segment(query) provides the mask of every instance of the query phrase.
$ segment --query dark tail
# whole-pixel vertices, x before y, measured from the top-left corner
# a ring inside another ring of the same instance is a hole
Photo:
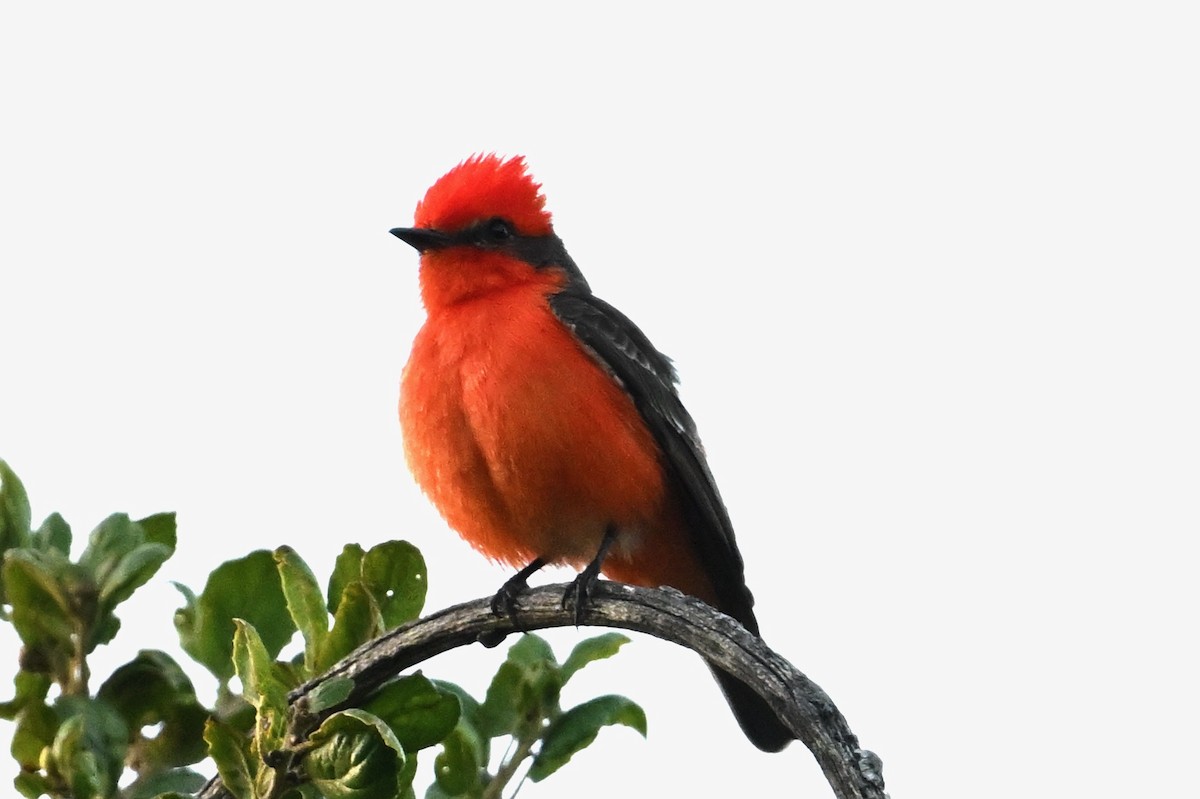
[[[759,749],[766,752],[779,752],[797,737],[783,723],[768,702],[741,680],[709,663],[709,667],[718,683],[738,723],[749,740]],[[756,636],[760,635],[758,622],[753,611],[753,598],[739,572],[736,580],[730,579],[717,583],[716,590],[719,609],[740,622],[748,631]]]
[[[731,675],[709,664],[710,669],[718,682],[738,722],[748,739],[761,750],[768,752],[778,752],[787,746],[796,736],[785,727],[769,704],[747,685]]]

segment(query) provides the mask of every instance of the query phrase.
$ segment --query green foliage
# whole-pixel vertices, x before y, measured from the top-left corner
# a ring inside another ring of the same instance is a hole
[[[310,737],[311,748],[303,762],[306,775],[328,799],[393,799],[400,791],[406,758],[404,748],[390,727],[378,717],[365,711],[350,709],[330,715]]]
[[[364,709],[385,721],[406,752],[414,752],[441,742],[453,730],[459,719],[461,711],[459,698],[429,680],[419,673],[402,677],[386,685],[365,704]]]
[[[221,564],[211,573],[199,597],[182,585],[175,584],[184,596],[185,606],[176,611],[174,620],[183,650],[224,683],[234,676],[233,653],[235,619],[243,619],[254,627],[271,657],[275,657],[296,631],[296,626],[288,610],[275,560],[270,552],[261,550]]]
[[[30,505],[23,485],[4,460],[0,460],[0,556],[12,549],[30,546],[31,520]],[[0,603],[6,603],[2,582],[0,582]]]
[[[113,794],[121,772],[128,728],[117,712],[106,703],[75,696],[63,696],[56,704],[55,709],[61,722],[50,745],[44,767],[51,783],[66,785],[75,799],[103,799]]]
[[[236,627],[233,652],[236,673],[242,684],[244,699],[255,708],[256,720],[253,729],[254,752],[260,756],[282,747],[286,728],[287,701],[286,692],[288,687],[281,679],[262,640],[253,626],[242,620],[235,620]]]
[[[111,706],[121,717],[129,730],[138,731],[146,727],[161,725],[154,738],[145,738],[139,733],[131,739],[127,760],[137,763],[153,763],[168,767],[183,766],[198,762],[206,756],[202,735],[209,712],[197,699],[191,681],[171,657],[158,650],[142,650],[133,660],[117,669],[97,690],[97,699]]]
[[[301,703],[289,705],[288,694],[386,630],[418,618],[426,599],[427,573],[422,554],[409,542],[389,541],[367,549],[350,543],[338,557],[324,588],[295,549],[260,550],[218,565],[199,594],[177,583],[184,602],[174,619],[182,648],[220,681],[214,707],[201,704],[187,675],[167,653],[146,649],[117,669],[92,694],[87,656],[119,632],[118,607],[155,574],[177,546],[174,514],[158,514],[138,520],[116,513],[96,526],[77,560],[71,559],[72,531],[57,513],[32,530],[29,500],[18,477],[0,460],[0,619],[11,621],[23,645],[12,699],[0,703],[0,718],[14,722],[12,752],[20,771],[13,783],[20,796],[63,799],[182,799],[200,789],[204,779],[188,767],[209,756],[228,791],[239,799],[417,799],[413,784],[420,751],[437,747],[427,799],[495,797],[525,768],[531,780],[544,779],[593,741],[601,727],[619,723],[646,733],[642,709],[624,697],[600,697],[564,711],[560,706],[561,689],[580,668],[614,654],[628,639],[614,633],[581,642],[561,665],[543,638],[525,634],[512,646],[480,701],[456,685],[413,674],[392,680],[354,708],[354,681],[344,676],[326,680]],[[291,658],[281,654],[298,630],[304,650]],[[493,774],[489,769],[495,739],[507,753]],[[133,771],[134,782],[118,787],[123,770]]]
[[[535,782],[545,778],[569,761],[572,756],[593,742],[602,726],[621,724],[634,728],[644,736],[646,732],[646,721],[644,711],[629,699],[621,696],[610,695],[594,699],[570,709],[554,720],[545,732],[542,745],[529,772],[529,777]]]
[[[385,627],[390,629],[417,618],[424,606],[427,584],[426,566],[422,555],[416,547],[406,541],[388,541],[380,544],[367,551],[361,563],[361,582],[379,606]]]
[[[10,620],[22,644],[12,700],[0,703],[0,718],[14,722],[12,753],[21,771],[13,783],[20,796],[145,799],[170,791],[196,791],[203,778],[186,767],[206,757],[206,750],[200,736],[209,711],[198,702],[189,679],[168,654],[148,649],[110,675],[92,695],[87,657],[96,647],[110,642],[120,628],[116,609],[153,576],[174,550],[176,541],[175,514],[165,513],[134,521],[124,514],[112,514],[93,530],[82,553],[72,561],[72,529],[60,515],[52,514],[36,529],[30,529],[30,508],[24,488],[6,463],[0,460],[0,618]],[[126,767],[136,774],[135,782],[118,791],[118,780]]]
[[[523,635],[509,650],[507,658],[492,679],[483,702],[478,703],[455,686],[439,685],[455,692],[463,709],[458,725],[444,742],[435,762],[435,782],[425,799],[496,796],[529,760],[528,777],[536,781],[546,778],[594,741],[601,727],[620,723],[646,735],[645,715],[639,706],[623,696],[604,696],[563,711],[560,705],[561,691],[572,676],[589,663],[612,656],[628,640],[624,635],[609,633],[580,642],[560,666],[547,642],[534,634]],[[512,743],[494,775],[485,770],[490,758],[490,739],[511,737]]]
[[[203,736],[224,782],[237,797],[266,797],[303,784],[307,795],[367,799],[411,791],[416,750],[438,743],[453,729],[459,714],[458,698],[422,677],[406,677],[389,684],[373,698],[367,710],[339,709],[352,693],[353,682],[345,678],[331,680],[315,693],[300,714],[288,706],[287,692],[323,672],[354,649],[379,635],[394,623],[417,617],[425,599],[425,564],[418,550],[407,542],[387,542],[367,550],[350,544],[339,558],[325,592],[304,560],[291,547],[259,552],[219,565],[198,596],[185,586],[178,586],[186,601],[175,617],[183,648],[225,683],[235,675],[242,686],[239,698],[227,693],[230,708],[242,700],[252,708],[253,717],[238,721],[234,712],[207,725]],[[303,653],[288,661],[278,659],[284,646],[297,629],[304,641]],[[312,720],[333,709],[315,731],[305,727]]]
[[[225,788],[237,799],[254,799],[255,793],[254,778],[258,771],[258,761],[249,757],[243,733],[211,718],[206,724],[203,736]]]

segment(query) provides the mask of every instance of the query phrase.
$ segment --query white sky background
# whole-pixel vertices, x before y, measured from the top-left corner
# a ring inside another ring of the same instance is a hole
[[[180,550],[123,614],[123,632],[95,657],[97,681],[143,646],[179,653],[170,613],[180,603],[169,579],[199,588],[215,564],[255,549],[292,543],[324,579],[342,544],[405,537],[422,547],[431,569],[430,610],[492,593],[509,574],[460,543],[417,492],[404,465],[395,407],[399,373],[421,319],[414,252],[391,236],[432,181],[471,152],[523,153],[545,187],[559,232],[598,294],[625,310],[675,362],[736,526],[767,641],[831,693],[865,746],[880,753],[893,797],[1150,796],[1180,793],[1197,744],[1195,535],[1197,531],[1200,157],[1198,21],[1189,3],[1042,3],[836,3],[794,7],[749,3],[657,13],[644,4],[208,4],[7,4],[0,14],[0,450],[28,487],[37,520],[61,510],[81,538],[108,512],[179,512]],[[767,756],[746,744],[699,659],[642,637],[615,659],[586,670],[568,700],[624,692],[648,709],[650,740],[616,728],[550,781],[522,788],[522,797],[829,795],[816,763],[801,745]],[[470,648],[425,666],[481,695],[503,652]],[[8,685],[17,645],[7,627],[0,634],[0,685]],[[560,654],[590,632],[550,634]],[[191,668],[206,699],[212,683]]]

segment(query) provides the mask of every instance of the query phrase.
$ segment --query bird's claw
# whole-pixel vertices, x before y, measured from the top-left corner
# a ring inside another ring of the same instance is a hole
[[[520,608],[519,596],[529,587],[524,579],[513,578],[504,583],[491,600],[490,607],[494,616],[507,616],[516,626],[517,622],[517,614]]]
[[[517,613],[520,607],[519,602],[519,595],[528,589],[527,578],[544,566],[546,562],[541,558],[536,558],[506,581],[492,599],[490,606],[493,615],[500,616],[507,615],[515,627],[520,628],[517,618]]]
[[[591,594],[597,582],[599,569],[589,565],[575,578],[564,592],[561,606],[563,610],[572,609],[575,626],[580,626],[586,611],[591,603]]]

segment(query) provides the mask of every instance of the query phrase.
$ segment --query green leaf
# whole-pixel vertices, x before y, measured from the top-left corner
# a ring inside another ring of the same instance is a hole
[[[357,544],[346,544],[337,558],[329,581],[327,601],[330,613],[336,612],[346,586],[352,582],[360,581],[362,576],[362,563],[365,553],[361,546]]]
[[[520,711],[524,717],[541,719],[557,714],[563,681],[561,670],[547,642],[536,635],[526,634],[509,650],[508,661],[519,664],[525,672]]]
[[[14,678],[14,698],[0,704],[0,719],[14,720],[20,711],[31,706],[44,703],[52,681],[47,675],[22,669],[17,672]]]
[[[72,539],[71,528],[59,513],[52,513],[31,536],[31,546],[44,552],[53,550],[65,556],[69,556]]]
[[[435,684],[418,672],[413,675],[402,677],[384,686],[365,704],[364,709],[382,719],[394,732],[406,752],[414,752],[442,741],[457,724],[461,713],[459,699],[451,692],[439,690]]]
[[[396,799],[416,799],[413,784],[418,764],[418,757],[416,753],[407,753],[405,763],[403,768],[398,776],[398,781],[401,792]]]
[[[562,680],[564,684],[578,671],[588,664],[597,660],[608,658],[616,654],[620,647],[629,642],[629,638],[622,634],[613,632],[604,634],[587,639],[576,645],[562,667],[561,672]]]
[[[135,659],[117,669],[101,686],[96,697],[107,702],[122,716],[131,731],[132,759],[151,771],[196,763],[206,756],[202,735],[208,712],[197,700],[190,680],[175,661],[166,653],[155,650],[142,650]],[[153,738],[145,738],[141,732],[143,727],[159,723],[163,726]]]
[[[31,770],[40,769],[42,751],[52,743],[60,725],[60,719],[53,709],[43,703],[39,702],[25,707],[16,717],[16,727],[12,734],[11,753],[22,769]]]
[[[225,789],[236,799],[254,799],[254,773],[250,768],[258,761],[249,759],[245,750],[246,739],[237,732],[224,724],[211,720],[206,723],[204,731],[204,739]]]
[[[371,548],[364,556],[362,562],[362,581],[375,599],[381,610],[386,630],[418,617],[423,607],[427,588],[427,571],[424,559],[417,547],[405,541],[388,541]]]
[[[480,703],[464,689],[457,685],[448,681],[433,679],[432,683],[439,691],[452,694],[458,699],[461,710],[461,718],[475,720],[480,708]]]
[[[28,498],[22,483],[4,460],[0,459],[0,556],[10,548],[25,547],[29,545],[31,514]],[[0,593],[0,601],[4,597]]]
[[[97,698],[107,702],[118,712],[130,727],[138,727],[158,722],[167,708],[182,701],[189,702],[195,700],[195,691],[190,679],[169,655],[159,650],[141,650],[133,660],[117,668],[97,691]]]
[[[253,731],[255,720],[255,708],[247,702],[241,693],[232,691],[227,683],[219,683],[217,689],[217,694],[213,709],[213,716],[223,723],[238,731],[248,734]]]
[[[57,648],[73,651],[71,637],[75,629],[72,608],[64,585],[72,569],[65,557],[55,551],[41,552],[30,549],[14,549],[6,553],[2,573],[8,595],[7,600],[12,606],[11,616],[13,624],[27,648],[46,650]]]
[[[360,645],[383,633],[383,621],[380,610],[373,596],[362,583],[357,581],[346,584],[334,618],[334,624],[316,661],[315,673],[325,671]]]
[[[318,714],[345,701],[352,693],[355,683],[350,677],[334,677],[325,680],[313,691],[308,695],[309,713]]]
[[[173,553],[177,544],[177,529],[176,514],[172,512],[162,512],[140,519],[136,523],[144,532],[147,541],[167,546]]]
[[[333,714],[309,738],[313,746],[302,763],[311,782],[329,799],[395,799],[401,790],[405,759],[404,749],[389,727],[381,720],[368,712],[352,709]]]
[[[310,568],[291,547],[284,546],[275,550],[274,554],[289,614],[305,640],[304,661],[307,672],[306,676],[314,676],[324,670],[324,666],[319,665],[319,656],[329,632],[329,614],[318,583]]]
[[[121,799],[191,799],[202,788],[206,781],[204,777],[191,769],[179,768],[159,773],[144,779],[139,779],[123,791]],[[204,748],[203,740],[198,740],[199,745]]]
[[[526,725],[540,724],[542,719],[556,714],[562,685],[561,670],[548,643],[537,635],[525,634],[509,649],[506,660],[499,668],[490,685],[478,717],[481,733],[491,737],[509,734],[520,734]]]
[[[489,685],[484,702],[480,705],[477,716],[477,721],[481,734],[491,738],[515,733],[522,703],[522,688],[525,683],[525,670],[516,664],[507,661],[501,664]]]
[[[482,771],[485,764],[483,747],[479,737],[471,725],[460,722],[442,742],[442,751],[435,757],[434,772],[437,786],[447,795],[455,796],[478,791],[481,785]]]
[[[241,558],[225,562],[211,573],[199,598],[183,586],[176,584],[185,598],[186,605],[176,611],[175,622],[183,649],[223,682],[234,675],[231,659],[235,617],[244,619],[255,627],[272,659],[291,638],[296,629],[287,608],[277,568],[271,552],[260,550]]]
[[[46,770],[51,776],[58,775],[70,788],[74,799],[106,799],[114,792],[123,767],[128,730],[121,717],[105,703],[83,697],[65,696],[58,700],[55,709],[62,721],[50,746]]]
[[[99,592],[100,612],[109,613],[118,605],[128,599],[136,589],[145,584],[171,555],[173,551],[163,543],[144,543],[135,547],[121,558],[99,583]]]
[[[103,584],[106,579],[126,555],[145,542],[145,532],[131,521],[127,514],[115,513],[103,520],[90,534],[88,544],[79,559],[79,565],[89,573],[98,585]]]
[[[120,625],[111,615],[116,606],[130,597],[135,590],[149,580],[174,551],[174,520],[172,514],[162,514],[146,518],[156,540],[152,540],[140,522],[132,522],[126,514],[113,514],[100,523],[90,535],[88,545],[79,558],[79,571],[97,589],[96,608],[79,614],[90,623],[86,651],[90,653],[97,645],[111,640]]]
[[[96,646],[110,642],[116,635],[120,628],[120,621],[115,615],[108,613],[97,619],[88,638],[88,648],[86,652],[90,653]]]
[[[542,638],[534,634],[528,633],[521,636],[518,640],[509,650],[507,657],[509,661],[523,666],[540,668],[546,665],[558,665],[549,643]]]
[[[24,799],[38,799],[43,796],[53,795],[53,788],[47,778],[40,773],[28,772],[23,772],[14,778],[14,786]]]
[[[235,671],[242,684],[244,697],[256,710],[255,738],[260,756],[282,747],[285,730],[287,705],[286,686],[278,678],[274,669],[272,658],[253,625],[237,618],[233,648],[233,658]]]
[[[620,724],[631,727],[646,736],[646,720],[644,712],[640,706],[623,696],[610,695],[597,698],[570,709],[554,720],[544,734],[541,747],[531,766],[528,777],[535,782],[542,780],[567,763],[573,755],[590,745],[595,739],[601,726]]]
[[[210,717],[210,711],[197,701],[177,703],[164,712],[161,729],[155,737],[147,738],[139,732],[132,745],[134,757],[150,769],[179,767],[199,763],[207,754],[202,737],[204,726]]]

